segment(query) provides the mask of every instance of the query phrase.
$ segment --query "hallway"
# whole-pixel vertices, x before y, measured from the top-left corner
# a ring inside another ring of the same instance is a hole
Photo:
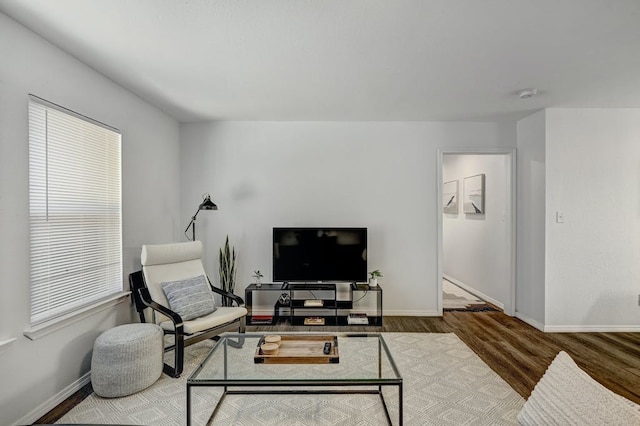
[[[500,311],[496,307],[461,288],[444,278],[442,282],[443,296],[443,311],[468,311],[472,312],[489,311]]]

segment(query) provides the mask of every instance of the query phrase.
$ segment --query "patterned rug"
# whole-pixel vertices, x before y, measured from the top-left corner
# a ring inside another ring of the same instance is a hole
[[[453,333],[383,333],[384,337],[393,355],[404,381],[404,424],[411,425],[517,425],[517,415],[524,403],[523,399]],[[229,395],[215,418],[215,425],[294,425],[298,426],[317,425],[386,425],[384,410],[377,395]],[[184,374],[177,380],[164,375],[150,388],[128,397],[107,399],[92,394],[56,423],[86,423],[150,425],[182,425],[186,423],[186,380],[214,343],[205,341],[187,348]],[[193,425],[203,425],[208,420],[220,391],[206,388],[197,388],[192,394]],[[395,423],[397,413],[397,394],[385,396]]]

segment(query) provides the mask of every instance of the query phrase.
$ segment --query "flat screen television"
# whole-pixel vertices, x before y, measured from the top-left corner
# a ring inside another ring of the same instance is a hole
[[[367,228],[326,228],[273,228],[273,282],[367,282]]]

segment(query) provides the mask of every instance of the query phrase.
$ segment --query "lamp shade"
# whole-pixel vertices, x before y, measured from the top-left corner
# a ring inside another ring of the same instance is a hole
[[[207,193],[204,198],[203,202],[199,205],[199,210],[218,210],[218,209],[217,205],[213,203],[211,199],[209,194]]]
[[[212,203],[211,198],[209,193],[205,193],[203,196],[203,200],[198,207],[189,224],[185,230],[185,235],[189,238],[188,233],[190,227],[192,231],[191,241],[195,241],[195,226],[196,218],[200,210],[218,210],[217,204]]]

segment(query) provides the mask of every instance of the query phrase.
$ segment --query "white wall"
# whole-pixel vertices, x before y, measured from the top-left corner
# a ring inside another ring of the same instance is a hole
[[[517,186],[517,248],[516,273],[517,277],[516,296],[516,316],[541,330],[545,321],[544,315],[545,309],[545,149],[545,111],[541,111],[517,122],[518,147],[517,152],[518,175]]]
[[[443,182],[458,181],[458,214],[443,213],[443,273],[454,282],[502,308],[509,303],[511,282],[511,262],[509,220],[509,205],[510,184],[509,157],[505,155],[470,155],[444,154],[443,159]],[[485,214],[465,214],[462,207],[464,196],[464,178],[485,173]]]
[[[640,330],[640,308],[637,303],[640,292],[640,109],[548,109],[546,114],[546,259],[545,330],[557,331],[578,330]],[[555,216],[558,210],[564,214],[566,223],[556,223]]]
[[[175,121],[61,51],[4,15],[0,14],[0,185],[0,322],[0,342],[15,338],[14,342],[3,347],[0,352],[0,424],[30,423],[60,402],[57,398],[89,371],[92,345],[99,332],[132,319],[131,305],[126,302],[35,341],[28,340],[22,333],[29,325],[29,239],[28,216],[28,129],[27,106],[29,92],[122,130],[124,282],[128,273],[139,267],[140,244],[178,238],[180,233],[179,208],[179,127]]]
[[[437,227],[436,188],[438,148],[509,147],[515,144],[515,126],[491,123],[385,122],[215,122],[181,125],[181,194],[182,216],[185,227],[205,192],[210,192],[220,210],[198,214],[197,238],[203,240],[207,256],[207,271],[217,278],[217,252],[227,233],[239,252],[239,267],[237,293],[243,296],[255,268],[265,272],[265,281],[271,280],[271,231],[274,226],[364,226],[369,228],[369,268],[383,271],[384,309],[386,315],[437,315]]]

